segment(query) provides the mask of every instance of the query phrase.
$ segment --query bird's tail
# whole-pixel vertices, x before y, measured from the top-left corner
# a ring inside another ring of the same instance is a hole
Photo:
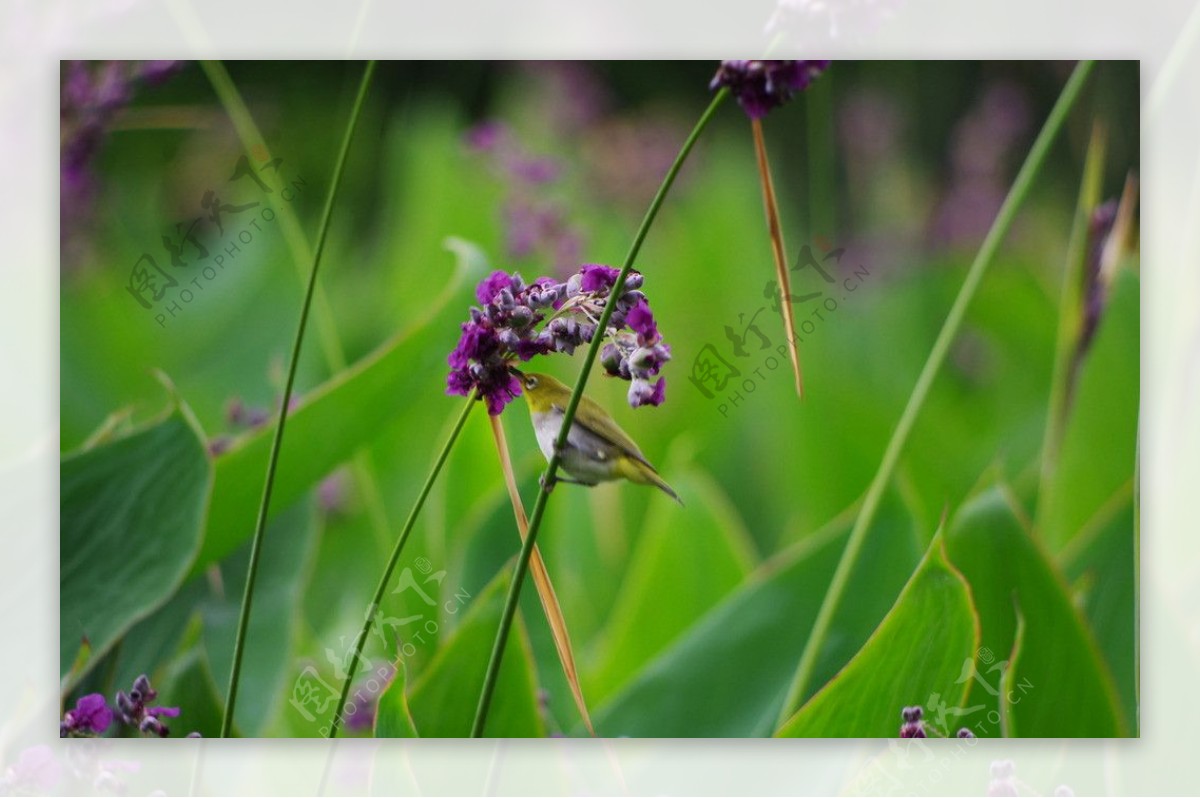
[[[628,457],[625,468],[626,472],[625,476],[632,481],[641,484],[653,485],[661,490],[682,506],[685,506],[678,495],[652,467],[640,461]]]

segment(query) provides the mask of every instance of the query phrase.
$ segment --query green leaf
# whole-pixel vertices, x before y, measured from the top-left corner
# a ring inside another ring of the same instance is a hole
[[[378,700],[374,730],[374,736],[378,738],[415,738],[419,736],[409,708],[406,694],[407,680],[405,664],[401,660],[390,683]]]
[[[413,684],[409,699],[412,718],[425,737],[454,738],[468,737],[483,684],[489,656],[499,624],[512,570],[510,561],[470,606],[460,625]],[[518,613],[498,675],[493,702],[485,731],[486,736],[507,737],[540,737],[545,733],[538,706],[536,677],[531,649],[522,619]]]
[[[968,686],[957,683],[965,663],[971,664],[979,633],[966,581],[946,562],[941,534],[937,534],[923,560],[890,611],[869,640],[838,675],[807,702],[776,733],[783,737],[895,737],[900,720],[900,710],[907,705],[922,705],[936,712],[939,707],[953,711],[962,705]]]
[[[1071,584],[1083,586],[1076,593],[1075,604],[1080,607],[1112,674],[1121,702],[1122,711],[1132,734],[1137,734],[1137,660],[1138,650],[1136,576],[1136,547],[1134,537],[1134,509],[1130,490],[1117,494],[1117,508],[1112,515],[1100,514],[1074,537],[1057,561]]]
[[[183,737],[192,732],[198,732],[204,737],[218,737],[220,733],[223,703],[220,690],[200,648],[195,647],[172,666],[165,681],[153,684],[159,695],[156,705],[180,708],[180,716],[167,720],[172,737]]]
[[[736,737],[769,735],[844,544],[851,516],[847,514],[825,531],[807,537],[761,566],[751,577],[637,673],[634,678],[593,713],[598,731],[606,736],[659,737]],[[818,661],[813,683],[818,686],[832,677],[861,646],[887,612],[920,557],[913,528],[893,497],[888,497],[870,530],[862,557],[851,574],[848,592],[856,598],[843,603],[835,618],[828,644]]]
[[[1140,281],[1130,269],[1119,270],[1090,351],[1080,369],[1057,467],[1048,484],[1046,496],[1039,497],[1038,533],[1052,552],[1058,553],[1086,524],[1107,499],[1133,477],[1138,421],[1140,345],[1139,317]]]
[[[300,501],[269,523],[264,539],[253,605],[247,633],[241,675],[243,688],[235,712],[235,724],[243,735],[259,737],[285,703],[285,687],[299,614],[295,610],[302,600],[302,590],[316,545],[317,531],[314,501]],[[249,543],[219,565],[223,594],[210,596],[203,603],[203,641],[213,673],[222,681],[227,679],[232,663],[234,642],[249,558]]]
[[[599,656],[598,664],[584,673],[585,695],[593,702],[601,701],[742,582],[753,568],[754,556],[748,534],[730,503],[710,477],[696,468],[675,477],[684,508],[664,498],[652,504],[618,597],[610,611],[610,621],[603,634],[597,638],[593,649]]]
[[[304,396],[289,416],[273,489],[272,516],[295,503],[310,488],[400,418],[397,400],[408,392],[441,391],[441,382],[431,383],[428,375],[442,372],[455,327],[432,324],[456,296],[465,274],[478,260],[480,255],[462,242],[454,242],[454,251],[460,257],[452,278],[420,318],[369,355]],[[202,548],[193,569],[193,574],[231,553],[252,535],[274,431],[274,421],[245,436],[217,460],[212,504]],[[416,439],[409,443],[419,451],[425,443]],[[421,428],[424,434],[431,435],[437,430]]]
[[[60,675],[66,675],[84,639],[91,645],[91,661],[72,677],[78,678],[132,626],[164,604],[182,583],[200,544],[206,501],[212,477],[211,465],[199,434],[181,405],[160,421],[126,437],[62,459],[60,475]]]
[[[969,582],[981,625],[979,664],[967,706],[986,707],[992,720],[972,717],[971,729],[981,736],[998,734],[999,701],[1007,699],[1013,705],[1006,710],[1013,736],[1038,737],[1110,737],[1124,734],[1115,691],[1095,643],[1069,599],[1061,578],[1014,516],[1000,489],[992,489],[970,502],[957,514],[946,536],[948,556]],[[1019,614],[1025,626],[1010,693],[996,688],[1007,666],[1001,658],[1009,658],[1016,645]]]

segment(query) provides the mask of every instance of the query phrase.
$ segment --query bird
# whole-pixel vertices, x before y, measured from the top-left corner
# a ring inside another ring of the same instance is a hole
[[[647,459],[635,443],[600,405],[586,396],[582,395],[560,459],[560,466],[575,479],[555,478],[559,481],[592,486],[602,482],[622,479],[659,488],[682,506],[683,502]],[[553,377],[539,373],[523,373],[513,367],[512,371],[519,380],[530,411],[531,419],[540,449],[548,461],[552,458],[566,408],[572,392],[570,388]]]

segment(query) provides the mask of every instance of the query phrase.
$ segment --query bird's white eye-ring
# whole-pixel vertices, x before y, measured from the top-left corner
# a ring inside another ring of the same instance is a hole
[[[537,377],[529,376],[525,380],[526,388],[531,390],[536,388],[538,383]]]

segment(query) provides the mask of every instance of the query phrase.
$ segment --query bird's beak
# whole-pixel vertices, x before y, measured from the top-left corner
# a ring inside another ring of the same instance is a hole
[[[508,366],[508,371],[524,383],[524,374],[518,369],[514,366]]]

